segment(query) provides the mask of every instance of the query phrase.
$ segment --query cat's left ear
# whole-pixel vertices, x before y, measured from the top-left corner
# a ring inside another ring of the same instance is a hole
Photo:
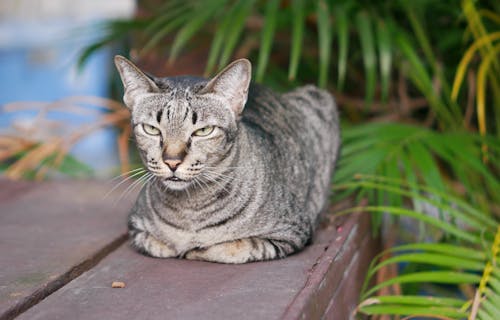
[[[122,80],[125,90],[123,99],[126,105],[131,109],[136,105],[139,97],[144,94],[160,92],[157,85],[136,66],[124,57],[117,55],[114,59],[115,64]]]
[[[251,63],[246,59],[240,59],[233,62],[224,69],[212,79],[209,82],[202,90],[200,93],[203,94],[210,93],[218,95],[225,99],[232,110],[239,119],[248,97],[248,91],[251,79]]]

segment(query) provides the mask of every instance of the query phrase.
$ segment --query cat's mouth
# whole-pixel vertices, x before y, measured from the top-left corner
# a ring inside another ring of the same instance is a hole
[[[163,185],[172,190],[182,190],[188,187],[191,183],[189,180],[185,180],[175,176],[174,176],[163,179]]]
[[[171,176],[173,177],[166,178],[165,180],[178,182],[181,181],[186,181],[175,176]]]

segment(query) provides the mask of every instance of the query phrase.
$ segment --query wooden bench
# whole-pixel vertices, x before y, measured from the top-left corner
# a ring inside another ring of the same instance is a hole
[[[245,319],[348,319],[357,305],[360,288],[369,262],[378,249],[378,242],[372,238],[368,215],[356,214],[340,218],[329,215],[327,221],[323,223],[314,242],[302,252],[282,260],[236,265],[228,265],[173,259],[156,259],[143,256],[131,250],[126,242],[126,216],[137,194],[119,200],[120,192],[103,197],[113,186],[103,181],[29,182],[11,182],[0,179],[0,319]],[[125,282],[125,288],[111,288],[113,281]]]

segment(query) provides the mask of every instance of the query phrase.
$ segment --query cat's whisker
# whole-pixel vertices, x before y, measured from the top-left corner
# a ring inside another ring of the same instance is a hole
[[[217,186],[222,188],[226,190],[224,191],[228,191],[226,187],[227,184],[231,183],[231,181],[221,179],[207,176],[203,177],[205,178],[206,182],[212,183],[217,185]]]
[[[252,172],[265,172],[264,168],[262,167],[247,167],[243,166],[239,167],[214,167],[204,166],[203,169],[209,169],[205,171],[214,172],[215,172],[219,174],[226,174],[226,172],[236,172],[243,169],[252,170]]]
[[[143,184],[142,187],[144,187],[148,184],[150,183],[157,178],[155,175],[151,175],[151,177],[146,180]]]
[[[234,177],[234,174],[225,174],[227,173],[224,173],[228,171],[220,172],[219,171],[212,169],[207,170],[203,171],[211,174],[214,174],[220,176],[230,177]],[[233,173],[233,171],[230,172]]]
[[[261,168],[257,168],[245,166],[231,166],[225,167],[215,166],[205,166],[202,168],[213,169],[223,170],[230,169],[234,170],[239,169],[263,169]]]
[[[203,176],[200,176],[199,182],[205,186],[203,190],[206,192],[208,192],[212,189],[207,183],[204,179],[203,181]]]
[[[116,176],[109,180],[109,182],[112,182],[123,177],[141,170],[145,171],[145,169],[141,167],[135,169],[133,169],[129,171],[123,173],[117,176]]]
[[[191,198],[189,190],[189,186],[184,189],[188,197],[189,202]]]
[[[215,184],[222,189],[227,192],[229,192],[223,183],[220,182],[222,181],[218,181],[217,178],[215,178],[205,175],[204,175],[200,177],[205,178],[209,181],[208,182],[216,183]],[[229,183],[229,181],[228,181],[224,181],[222,182]],[[201,181],[203,181],[202,179]]]
[[[143,181],[152,177],[153,176],[152,174],[148,172],[148,173],[142,176],[135,181],[130,185],[127,188],[121,195],[117,201],[115,201],[115,205],[118,203],[127,195],[138,185],[140,185]]]
[[[196,176],[193,180],[200,188],[203,192],[206,192],[204,187],[199,181],[197,177]]]
[[[234,183],[240,183],[244,182],[244,179],[236,178],[235,176],[231,176],[220,174],[216,172],[207,172],[213,176],[207,175],[205,173],[205,177],[225,190],[225,191],[230,192],[230,190],[227,190],[226,186],[229,184]]]
[[[211,170],[204,170],[203,173],[215,176],[218,178],[224,179],[230,181],[230,180],[239,181],[243,181],[242,179],[238,178],[233,175],[229,175],[218,172]]]
[[[242,181],[238,179],[233,177],[219,175],[211,173],[213,175],[205,175],[205,177],[206,177],[212,181],[220,181],[225,183],[229,183],[233,181]]]
[[[150,177],[150,173],[148,173],[140,177],[128,186],[121,194],[117,202],[120,202],[129,192],[133,190],[135,186],[139,185],[141,182]]]
[[[144,173],[147,170],[140,168],[143,170],[138,171],[133,174],[129,176],[128,176],[118,183],[109,191],[103,196],[103,199],[105,199],[114,191],[123,184],[131,179],[132,179],[137,176]]]

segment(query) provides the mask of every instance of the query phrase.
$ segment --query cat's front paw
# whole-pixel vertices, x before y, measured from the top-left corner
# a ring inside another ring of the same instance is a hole
[[[239,264],[251,261],[251,257],[249,254],[248,250],[245,250],[243,240],[238,240],[230,242],[218,244],[207,248],[194,249],[186,253],[185,258],[191,260],[196,260],[213,262],[235,264]]]
[[[192,260],[198,260],[222,263],[238,264],[255,261],[275,259],[283,256],[280,248],[267,239],[251,238],[241,239],[217,244],[206,248],[194,249],[186,253],[185,258]]]
[[[166,244],[158,240],[148,233],[143,231],[143,232],[138,233],[131,237],[131,245],[137,250],[142,253],[153,257],[160,258],[167,258],[174,257],[177,255],[175,251]]]

